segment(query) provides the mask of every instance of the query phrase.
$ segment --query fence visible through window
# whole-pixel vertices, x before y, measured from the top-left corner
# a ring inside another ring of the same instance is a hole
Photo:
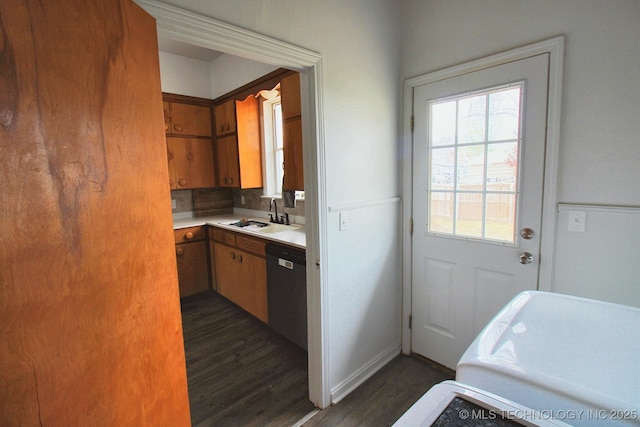
[[[429,134],[428,231],[432,233],[507,243],[514,243],[518,201],[519,156],[521,141],[521,113],[524,82],[457,97],[431,101],[429,105]]]

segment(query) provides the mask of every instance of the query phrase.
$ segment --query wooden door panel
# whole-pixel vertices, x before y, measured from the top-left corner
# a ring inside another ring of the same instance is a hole
[[[212,136],[211,111],[210,107],[171,102],[171,129],[169,133],[193,136]]]
[[[266,259],[246,253],[242,253],[242,270],[241,283],[245,284],[243,299],[246,303],[245,309],[259,319],[266,323],[268,321],[267,310],[266,264]]]
[[[301,119],[297,119],[289,120],[284,122],[283,127],[284,159],[285,168],[284,173],[284,190],[295,190],[304,191],[304,185],[303,159],[302,146],[302,130]]]
[[[172,225],[164,132],[155,20],[130,0],[32,2],[27,0],[0,1],[0,32],[3,41],[0,56],[0,230],[0,335],[3,341],[0,351],[0,425],[190,425],[189,407]]]
[[[214,243],[215,275],[216,273],[217,290],[220,294],[239,305],[241,300],[237,287],[235,284],[238,280],[238,270],[236,260],[236,250],[227,246],[218,243]]]
[[[285,120],[301,116],[300,80],[299,72],[285,77],[281,80],[281,94],[282,112],[283,120]]]
[[[197,242],[176,245],[176,251],[180,293],[180,297],[188,296],[197,293],[205,291],[209,289],[208,270],[208,264],[206,250],[206,241],[199,241]]]
[[[237,129],[237,155],[241,188],[258,188],[262,187],[262,141],[261,137],[258,100],[252,94],[243,101],[236,101],[235,106],[236,111]]]
[[[167,137],[167,148],[170,161],[170,170],[173,174],[172,179],[174,183],[174,187],[178,189],[210,188],[215,186],[215,171],[213,147],[212,141],[207,139]]]
[[[215,120],[216,135],[223,135],[236,132],[235,104],[234,100],[230,100],[222,104],[215,106],[214,110]]]

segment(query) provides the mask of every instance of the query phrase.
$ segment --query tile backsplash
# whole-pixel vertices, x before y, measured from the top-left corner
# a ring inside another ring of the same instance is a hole
[[[203,217],[204,216],[220,213],[232,212],[234,207],[269,212],[269,205],[271,198],[263,197],[263,189],[216,189],[182,190],[175,190],[171,191],[171,199],[175,200],[176,208],[172,210],[173,214],[187,213],[192,212],[197,216],[199,211]],[[295,208],[284,208],[282,199],[277,199],[278,207],[278,211],[283,213],[285,212],[300,217],[304,217],[304,201],[298,200]]]
[[[176,207],[172,211],[173,213],[194,212],[194,206],[192,192],[191,190],[175,190],[171,191],[171,200],[175,202]]]

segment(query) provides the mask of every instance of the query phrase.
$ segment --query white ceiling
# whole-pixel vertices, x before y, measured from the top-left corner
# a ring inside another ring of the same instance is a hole
[[[158,36],[158,43],[160,51],[172,54],[190,58],[198,60],[210,62],[222,54],[222,52],[220,52],[197,46],[178,41],[159,35]]]

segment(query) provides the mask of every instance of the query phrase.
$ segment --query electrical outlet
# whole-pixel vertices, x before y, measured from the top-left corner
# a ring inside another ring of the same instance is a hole
[[[568,231],[573,232],[585,232],[586,228],[586,211],[569,211],[568,216]]]

